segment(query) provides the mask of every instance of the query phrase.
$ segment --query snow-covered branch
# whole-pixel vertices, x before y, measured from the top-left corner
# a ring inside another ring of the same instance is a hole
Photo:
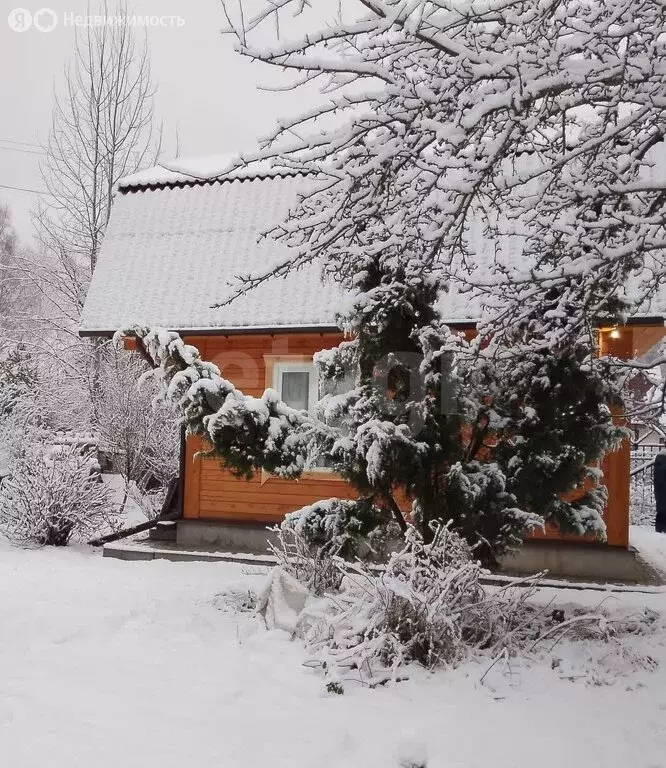
[[[205,438],[212,454],[219,456],[228,468],[240,476],[249,477],[256,471],[265,470],[283,477],[298,477],[311,463],[331,436],[330,430],[306,412],[293,409],[282,402],[274,390],[268,388],[260,398],[245,395],[223,376],[215,365],[202,360],[196,348],[184,343],[177,333],[164,330],[133,327],[117,334],[117,340],[127,333],[135,338],[142,354],[159,373],[164,385],[166,397],[179,407],[190,434],[198,435]]]
[[[491,326],[503,326],[507,317],[533,318],[545,301],[552,302],[552,316],[577,310],[568,323],[551,328],[554,340],[584,334],[589,320],[617,318],[654,296],[666,273],[665,172],[661,149],[666,126],[663,5],[657,0],[512,4],[500,2],[443,3],[436,0],[361,0],[325,11],[296,1],[267,4],[246,23],[234,21],[240,52],[280,68],[296,68],[309,86],[318,77],[323,94],[335,94],[275,130],[263,143],[263,155],[286,167],[318,172],[330,183],[300,203],[289,221],[272,233],[294,246],[294,268],[314,259],[321,260],[327,273],[350,288],[360,261],[380,252],[386,265],[397,265],[405,259],[437,279],[442,289],[455,283],[487,305]],[[265,275],[256,275],[244,280],[243,291],[260,282]],[[297,29],[296,37],[285,38],[286,27]],[[279,32],[267,42],[277,19]],[[231,1],[226,12],[235,17]]]

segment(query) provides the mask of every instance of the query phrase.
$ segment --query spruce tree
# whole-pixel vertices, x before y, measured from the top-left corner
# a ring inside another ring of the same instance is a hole
[[[354,487],[358,500],[327,499],[289,515],[285,524],[307,534],[317,546],[333,542],[352,554],[360,538],[374,546],[410,524],[429,542],[437,525],[448,524],[464,537],[483,564],[493,567],[504,552],[519,546],[527,532],[549,520],[567,531],[604,537],[602,512],[606,496],[595,463],[624,436],[623,430],[613,425],[612,408],[620,402],[610,364],[595,358],[595,350],[581,340],[568,345],[535,344],[528,326],[498,339],[466,339],[443,323],[437,311],[438,288],[428,278],[376,257],[355,278],[355,297],[339,323],[351,339],[316,355],[324,395],[315,416],[286,406],[271,389],[260,398],[245,396],[171,332],[134,329],[145,353],[162,368],[171,395],[181,406],[190,432],[206,437],[211,452],[239,477],[248,478],[260,469],[293,479],[322,461]],[[348,392],[336,393],[336,382],[349,378],[352,371],[355,384]]]

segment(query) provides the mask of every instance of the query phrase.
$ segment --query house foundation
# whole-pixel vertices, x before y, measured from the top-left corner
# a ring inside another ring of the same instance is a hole
[[[528,575],[546,571],[551,577],[585,581],[638,584],[664,584],[664,576],[657,571],[641,556],[639,551],[633,547],[614,547],[601,544],[571,543],[560,541],[529,541],[517,552],[503,558],[500,569],[503,574]]]
[[[265,555],[269,553],[269,543],[277,544],[277,535],[267,527],[259,525],[236,523],[183,520],[177,522],[176,543],[178,547],[187,550],[198,549],[257,555]]]
[[[571,580],[621,584],[665,584],[665,575],[658,572],[642,556],[637,548],[610,547],[602,544],[573,543],[551,540],[528,542],[517,552],[503,559],[499,572],[509,575],[530,575],[546,571],[549,577]],[[216,553],[228,553],[235,558],[250,557],[266,557],[269,553],[268,544],[277,542],[277,535],[264,526],[259,525],[204,521],[181,520],[176,523],[176,538],[169,551],[187,553],[187,559],[197,559],[196,553],[201,552],[201,559],[209,559]],[[119,557],[120,546],[105,552],[105,556]],[[143,559],[133,551],[128,559]],[[227,559],[221,555],[219,559]]]

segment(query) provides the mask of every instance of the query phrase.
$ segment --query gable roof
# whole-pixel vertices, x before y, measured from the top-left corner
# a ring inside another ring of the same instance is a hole
[[[215,307],[232,293],[238,276],[261,273],[290,257],[288,246],[261,235],[284,220],[299,196],[313,187],[316,177],[277,170],[264,163],[240,164],[222,156],[177,162],[144,171],[122,179],[83,310],[79,334],[86,336],[110,335],[120,328],[135,324],[165,327],[176,331],[201,334],[287,330],[323,330],[336,328],[336,314],[344,297],[338,285],[322,283],[319,265],[314,264],[290,273],[286,278],[273,278],[225,306]],[[473,325],[483,316],[483,299],[454,285],[440,298],[439,307],[443,320],[451,324]],[[635,315],[633,322],[659,322],[666,302],[660,292]],[[479,227],[471,226],[470,233],[480,253],[492,249]]]
[[[221,176],[183,171],[176,167],[148,169],[121,181],[82,315],[79,333],[84,336],[107,335],[132,324],[156,325],[183,332],[213,333],[286,329],[333,329],[343,295],[336,285],[323,283],[319,266],[315,264],[267,282],[222,307],[214,307],[230,295],[236,276],[261,273],[289,256],[289,247],[260,235],[284,220],[299,196],[313,186],[313,177],[276,171],[254,164],[251,169],[241,166]],[[475,322],[468,298],[452,293],[445,298],[444,314],[448,320]]]
[[[230,295],[235,276],[258,273],[289,256],[286,246],[266,238],[259,240],[261,233],[283,220],[308,181],[303,176],[266,176],[208,181],[178,179],[156,185],[154,181],[122,187],[114,202],[112,214],[83,310],[80,328],[81,335],[105,334],[134,323],[157,325],[180,331],[238,329],[267,329],[285,327],[333,327],[340,294],[334,287],[322,284],[318,267],[314,265],[290,274],[287,278],[271,280],[224,307],[213,307]]]

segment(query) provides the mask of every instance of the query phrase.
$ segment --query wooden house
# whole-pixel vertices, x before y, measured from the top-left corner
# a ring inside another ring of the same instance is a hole
[[[214,307],[229,294],[231,281],[238,275],[256,273],[286,257],[285,247],[259,235],[281,221],[309,182],[306,176],[240,169],[224,175],[196,176],[189,172],[154,169],[127,178],[120,184],[108,228],[84,308],[80,335],[110,337],[118,328],[137,323],[176,330],[247,394],[260,395],[266,387],[274,387],[286,402],[300,408],[312,408],[319,393],[312,357],[316,351],[336,345],[342,339],[334,315],[341,297],[336,287],[322,284],[316,267],[303,268],[284,279],[272,280],[225,306]],[[205,545],[225,550],[236,548],[265,550],[265,525],[279,522],[286,513],[323,498],[350,495],[350,488],[326,468],[314,470],[295,482],[263,474],[250,481],[236,480],[215,461],[196,458],[199,442],[191,437],[183,446],[178,532],[178,542],[184,546]],[[626,550],[629,545],[629,442],[603,462],[610,498],[606,512],[608,543],[596,551]],[[625,327],[599,329],[600,352],[629,358],[641,355],[664,336],[664,321],[659,312],[632,317]],[[444,297],[439,310],[452,327],[473,332],[482,309],[454,290]],[[541,537],[553,541],[562,539],[551,530]]]

